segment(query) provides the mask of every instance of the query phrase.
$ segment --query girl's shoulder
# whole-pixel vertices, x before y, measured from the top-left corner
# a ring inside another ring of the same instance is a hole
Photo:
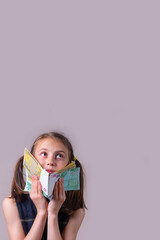
[[[73,212],[71,215],[73,217],[81,217],[83,219],[85,215],[85,208],[80,208],[74,211]]]
[[[7,209],[13,206],[16,206],[16,202],[15,198],[11,198],[11,196],[9,196],[5,198],[2,202],[2,207],[3,209]]]
[[[9,235],[9,239],[24,239],[25,236],[24,233],[20,219],[17,207],[16,200],[15,198],[11,198],[10,196],[4,199],[2,203],[2,207],[4,215],[7,225]],[[18,229],[18,231],[15,231],[15,229]]]
[[[7,197],[3,200],[2,205],[2,207],[4,214],[5,217],[8,221],[14,217],[18,216],[18,212],[15,198],[11,198],[10,196],[8,197]]]
[[[70,218],[76,220],[74,219],[79,219],[83,220],[83,219],[85,215],[85,208],[79,208],[73,212],[70,217]]]
[[[64,230],[62,234],[63,238],[66,239],[76,239],[77,234],[83,220],[85,215],[85,210],[84,208],[80,208],[76,210],[70,215],[69,221]]]

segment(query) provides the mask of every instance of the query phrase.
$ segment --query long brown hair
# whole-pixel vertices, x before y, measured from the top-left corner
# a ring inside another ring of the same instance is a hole
[[[68,214],[70,214],[75,210],[81,208],[86,208],[86,206],[84,200],[84,194],[83,196],[84,190],[84,172],[81,163],[77,160],[74,162],[76,163],[76,167],[80,167],[80,190],[68,191],[66,193],[66,199],[62,207],[62,211]],[[25,196],[26,192],[24,192],[25,182],[23,175],[23,156],[21,156],[18,161],[15,167],[11,190],[11,198],[15,198],[16,197],[21,200],[24,196]],[[62,134],[58,132],[48,132],[50,133],[45,133],[36,138],[31,149],[31,152],[34,156],[34,150],[36,145],[38,141],[42,139],[49,138],[55,139],[56,138],[63,143],[64,146],[68,149],[69,155],[69,162],[71,162],[74,158],[74,154],[72,146],[69,140]]]

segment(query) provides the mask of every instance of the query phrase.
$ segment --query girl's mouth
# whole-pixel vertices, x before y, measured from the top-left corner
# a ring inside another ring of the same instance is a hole
[[[48,170],[50,169],[46,170],[49,174],[51,174],[55,172],[54,170]]]

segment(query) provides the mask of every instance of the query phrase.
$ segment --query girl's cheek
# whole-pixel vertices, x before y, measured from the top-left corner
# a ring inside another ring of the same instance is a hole
[[[44,161],[43,161],[40,159],[38,159],[39,164],[42,166],[44,165]]]

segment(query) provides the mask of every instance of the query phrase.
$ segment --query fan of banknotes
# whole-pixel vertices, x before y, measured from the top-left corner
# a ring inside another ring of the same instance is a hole
[[[49,198],[50,200],[53,196],[53,192],[54,186],[57,180],[61,177],[64,179],[64,187],[65,191],[78,190],[80,189],[80,183],[79,179],[80,169],[79,167],[77,168],[74,161],[65,167],[58,171],[51,174],[50,174],[44,169],[41,166],[31,153],[29,151],[26,147],[24,151],[23,166],[25,167],[26,173],[26,180],[25,191],[30,192],[31,190],[32,176],[34,175],[38,176],[39,179],[42,185],[42,191],[45,197]]]

